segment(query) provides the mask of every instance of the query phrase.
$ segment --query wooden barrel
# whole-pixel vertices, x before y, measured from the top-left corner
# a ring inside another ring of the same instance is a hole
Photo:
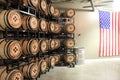
[[[49,32],[54,33],[60,33],[61,30],[61,26],[57,23],[50,22],[48,28],[49,26],[48,30]]]
[[[1,66],[0,69],[0,80],[24,80],[22,73],[18,70],[15,69],[10,71],[10,72],[7,73],[6,68],[7,67]]]
[[[38,21],[36,17],[32,16],[25,16],[24,15],[23,20],[22,26],[24,30],[32,30],[37,31],[38,29]]]
[[[64,32],[67,33],[73,33],[75,30],[75,25],[73,24],[66,24],[63,29],[64,29]]]
[[[45,59],[45,60],[47,63],[49,68],[53,68],[55,65],[55,60],[54,56],[47,56]]]
[[[39,74],[39,68],[37,64],[33,63],[31,63],[31,64],[23,66],[21,69],[23,73],[24,77],[29,78],[37,78]]]
[[[54,5],[53,7],[50,3],[47,7],[48,7],[48,14],[52,16],[54,15]]]
[[[64,59],[67,63],[71,63],[75,61],[75,55],[71,53],[69,54],[64,55]]]
[[[56,17],[60,17],[60,11],[57,7],[56,9],[55,7],[53,16]]]
[[[57,49],[61,46],[60,41],[59,39],[54,39],[55,43],[55,49]]]
[[[28,6],[36,8],[38,8],[39,4],[39,0],[20,0],[23,4],[24,6]]]
[[[75,15],[75,10],[71,9],[66,10],[64,13],[61,14],[62,17],[66,17],[71,18]]]
[[[13,29],[19,29],[20,28],[22,23],[21,16],[21,15],[18,11],[14,10],[4,10],[0,12],[0,30]]]
[[[42,59],[42,60],[39,61],[39,66],[40,72],[41,74],[46,73],[47,69],[48,66],[46,61]]]
[[[22,54],[21,51],[21,46],[19,42],[15,40],[6,41],[3,39],[1,40],[0,41],[0,58],[3,59],[18,59],[21,55]]]
[[[60,60],[60,56],[61,57],[59,54],[55,54],[53,55],[55,59],[55,64],[58,64]]]
[[[73,48],[75,45],[75,41],[72,39],[65,39],[63,44],[68,48]]]
[[[49,64],[52,69],[55,65],[55,60],[54,56],[50,56],[49,59]]]
[[[39,9],[41,12],[46,14],[47,10],[47,5],[46,0],[39,0],[40,2],[39,1],[40,5],[39,3]]]
[[[55,40],[54,39],[50,39],[48,45],[49,43],[49,50],[54,50],[55,48]]]
[[[38,40],[34,39],[30,39],[32,40],[23,40],[22,43],[22,49],[25,55],[32,54],[32,55],[36,55],[39,51],[39,44]]]
[[[40,19],[39,22],[39,31],[44,32],[48,32],[47,23],[47,21],[43,19]]]
[[[41,50],[44,54],[48,49],[48,45],[46,39],[42,39],[40,41],[39,39],[39,44],[40,52]]]

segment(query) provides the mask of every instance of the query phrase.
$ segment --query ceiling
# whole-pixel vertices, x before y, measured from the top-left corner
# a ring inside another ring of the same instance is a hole
[[[65,9],[72,8],[78,11],[94,11],[94,9],[102,10],[100,9],[105,10],[110,10],[108,11],[119,10],[120,12],[120,0],[52,0],[54,6],[55,5],[57,7],[59,7],[61,9]],[[93,7],[92,5],[93,3]]]

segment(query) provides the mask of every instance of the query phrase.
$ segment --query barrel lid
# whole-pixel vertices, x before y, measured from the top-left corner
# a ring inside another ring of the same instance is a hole
[[[68,17],[73,17],[75,15],[75,11],[72,9],[68,9],[66,13]]]
[[[58,33],[62,30],[61,29],[60,25],[56,23],[55,25],[54,23],[55,31],[54,33]]]
[[[41,4],[40,2],[42,10],[45,11],[46,11],[47,7],[47,5],[46,0],[41,0]]]
[[[54,9],[55,11],[54,6],[50,5],[50,12],[53,16],[54,12]]]
[[[66,27],[66,31],[69,33],[73,33],[75,30],[75,25],[73,24],[67,24]]]
[[[47,25],[46,21],[42,19],[40,23],[41,29],[42,31],[46,31],[47,29]]]
[[[71,48],[75,46],[75,43],[73,39],[67,39],[65,45],[66,43],[66,47]]]
[[[50,22],[50,31],[53,32],[54,32],[55,28],[55,26],[53,22]]]
[[[33,6],[36,7],[38,6],[39,0],[30,0]]]
[[[67,62],[72,63],[74,61],[75,57],[73,54],[67,54],[66,59],[67,57]]]
[[[59,17],[60,15],[60,10],[56,8],[54,10],[54,15],[55,17]]]
[[[42,40],[40,46],[42,52],[45,52],[47,49],[47,44],[46,40]]]
[[[47,62],[43,60],[41,63],[40,68],[42,73],[46,72],[47,66]]]
[[[60,40],[59,39],[55,39],[55,48],[59,48],[60,46]]]
[[[31,78],[37,78],[37,77],[39,73],[39,69],[37,65],[38,64],[33,64],[30,69],[30,74]]]
[[[6,80],[24,80],[22,73],[18,70],[12,70],[7,76]]]
[[[51,67],[54,67],[55,65],[55,60],[54,56],[50,56],[50,63]]]
[[[38,22],[36,17],[30,16],[30,26],[32,30],[37,30],[38,28]]]
[[[58,54],[54,54],[55,62],[56,63],[58,63],[60,59],[60,55]]]
[[[15,10],[10,10],[8,14],[8,19],[7,19],[9,24],[12,28],[17,29],[21,27],[22,23],[21,16],[19,12]]]
[[[9,56],[13,59],[18,59],[21,55],[21,46],[19,42],[15,40],[16,41],[11,41],[9,45],[8,46],[8,52]]]
[[[56,40],[52,39],[50,41],[50,48],[53,50],[55,47],[55,41]]]
[[[38,40],[32,40],[28,41],[30,42],[30,52],[34,55],[36,55],[38,53],[39,49]]]

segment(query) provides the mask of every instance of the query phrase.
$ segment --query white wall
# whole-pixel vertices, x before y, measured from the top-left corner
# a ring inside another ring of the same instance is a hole
[[[76,12],[75,18],[74,16],[76,28],[75,33],[76,47],[84,47],[85,49],[85,58],[89,59],[94,58],[98,58],[99,56],[99,34],[100,36],[99,31],[99,15],[97,10],[93,12]],[[80,33],[80,37],[79,35]]]

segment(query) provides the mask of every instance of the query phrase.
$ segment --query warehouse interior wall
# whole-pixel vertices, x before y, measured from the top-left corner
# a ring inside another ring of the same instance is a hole
[[[88,12],[84,11],[80,11],[78,13],[76,10],[76,13],[74,17],[74,21],[76,28],[75,32],[75,36],[76,46],[74,47],[80,47],[78,48],[84,47],[85,49],[85,58],[88,59],[94,59],[99,58],[99,39],[100,41],[99,36],[100,36],[99,31],[99,15],[97,10],[93,11],[86,11]]]

